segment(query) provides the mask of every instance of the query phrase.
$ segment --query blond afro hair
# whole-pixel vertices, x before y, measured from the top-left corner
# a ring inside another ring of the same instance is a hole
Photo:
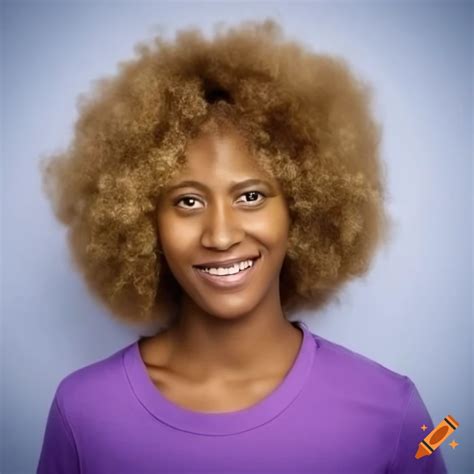
[[[337,294],[348,281],[367,272],[377,247],[390,239],[391,221],[385,210],[385,179],[379,153],[381,129],[371,115],[371,86],[354,76],[346,62],[339,58],[315,53],[300,43],[285,39],[280,26],[271,18],[261,22],[250,21],[225,29],[219,24],[210,40],[195,28],[177,31],[174,41],[167,41],[160,35],[135,47],[135,59],[120,63],[116,76],[97,80],[90,94],[80,96],[73,138],[66,151],[42,157],[40,164],[44,189],[53,206],[55,215],[68,229],[68,242],[75,267],[83,275],[90,291],[122,322],[133,325],[154,323],[171,324],[180,296],[180,288],[170,271],[159,247],[156,210],[161,191],[185,162],[185,146],[208,123],[216,124],[216,128],[238,130],[245,139],[258,163],[280,181],[289,208],[291,220],[288,250],[280,275],[280,293],[282,308],[288,314],[303,309],[317,310],[337,298]]]

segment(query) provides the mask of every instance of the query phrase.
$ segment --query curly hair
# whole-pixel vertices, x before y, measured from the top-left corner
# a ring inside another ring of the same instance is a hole
[[[372,88],[354,75],[344,59],[315,53],[297,41],[285,39],[280,26],[271,18],[260,22],[250,20],[224,30],[219,24],[210,40],[194,27],[177,31],[174,41],[167,41],[161,35],[135,45],[135,58],[118,64],[118,74],[95,81],[89,95],[80,95],[77,104],[79,113],[71,142],[65,151],[48,155],[40,161],[44,189],[52,203],[56,217],[68,228],[68,240],[74,266],[84,277],[90,291],[122,322],[133,325],[156,322],[169,324],[180,297],[180,289],[160,251],[156,214],[157,204],[161,191],[185,163],[185,145],[212,123],[215,131],[238,130],[247,143],[259,165],[279,180],[289,208],[291,223],[287,253],[280,274],[280,293],[282,308],[287,314],[303,309],[319,309],[337,298],[338,291],[351,279],[365,274],[379,244],[389,241],[392,225],[384,206],[386,196],[384,171],[379,156],[381,129],[371,115]]]

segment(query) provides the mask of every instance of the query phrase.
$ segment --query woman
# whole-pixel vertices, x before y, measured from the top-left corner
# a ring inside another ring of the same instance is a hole
[[[107,358],[69,374],[59,384],[50,409],[38,469],[38,473],[144,473],[148,472],[291,473],[446,473],[440,450],[417,460],[414,453],[425,436],[422,425],[433,430],[432,420],[412,380],[311,332],[303,322],[289,319],[299,309],[319,310],[334,300],[345,283],[366,273],[377,247],[389,239],[390,221],[384,210],[384,182],[378,152],[380,130],[371,117],[369,88],[356,80],[343,61],[312,53],[295,42],[283,41],[280,27],[271,20],[260,23],[246,23],[206,41],[197,30],[180,31],[174,44],[157,37],[154,45],[139,45],[139,58],[122,65],[118,77],[100,82],[93,97],[82,103],[74,140],[67,152],[51,158],[44,168],[46,185],[58,218],[69,227],[69,241],[75,263],[91,290],[121,322],[134,325],[157,323],[163,327],[154,335],[141,338]]]

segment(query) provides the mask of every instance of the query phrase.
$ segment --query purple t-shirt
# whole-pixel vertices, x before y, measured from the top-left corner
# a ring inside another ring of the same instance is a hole
[[[303,331],[303,341],[294,364],[278,387],[262,400],[247,409],[223,413],[198,412],[184,408],[165,398],[149,377],[139,351],[138,340],[104,359],[79,369],[64,377],[59,384],[50,408],[37,470],[38,474],[76,474],[215,473],[293,474],[304,473],[374,474],[409,473],[441,474],[447,472],[440,448],[420,459],[414,458],[418,445],[435,426],[416,387],[409,377],[396,373],[376,362],[311,332],[304,322],[296,321],[295,325]]]

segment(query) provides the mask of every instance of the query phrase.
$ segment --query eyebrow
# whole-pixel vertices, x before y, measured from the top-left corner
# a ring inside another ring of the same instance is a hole
[[[234,182],[236,181],[231,182],[230,190],[233,191],[233,190],[242,188],[247,186],[261,184],[267,185],[268,187],[272,188],[272,184],[265,180],[252,178],[254,179],[249,179],[239,182]],[[193,180],[186,180],[171,186],[167,189],[168,193],[175,189],[190,186],[192,186],[208,191],[209,187],[203,183]]]

